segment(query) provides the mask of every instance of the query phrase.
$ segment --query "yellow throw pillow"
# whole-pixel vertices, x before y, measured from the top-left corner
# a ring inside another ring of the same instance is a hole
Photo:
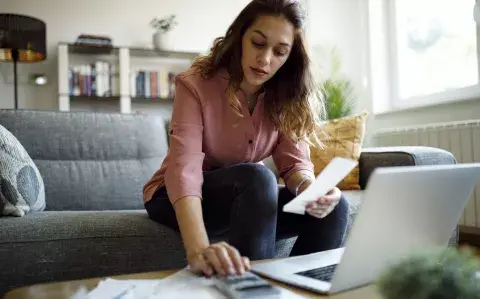
[[[362,112],[362,113],[337,119],[326,121],[318,128],[317,135],[320,140],[323,144],[323,148],[310,146],[310,157],[314,167],[315,177],[319,174],[334,157],[341,157],[359,161],[365,135],[365,129],[368,112]],[[339,183],[337,187],[342,190],[360,190],[359,179],[359,168],[358,166],[348,174],[346,178]]]

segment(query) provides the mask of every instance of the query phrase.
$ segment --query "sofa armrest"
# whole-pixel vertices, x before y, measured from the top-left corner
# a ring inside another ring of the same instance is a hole
[[[455,164],[456,160],[452,153],[442,149],[424,146],[393,146],[391,147],[375,147],[362,149],[362,152],[359,161],[360,174],[359,175],[359,183],[362,189],[364,189],[373,170],[378,167],[401,166],[428,165]]]

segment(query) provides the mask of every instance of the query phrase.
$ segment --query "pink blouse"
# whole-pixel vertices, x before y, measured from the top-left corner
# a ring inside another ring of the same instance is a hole
[[[191,69],[176,76],[175,81],[175,97],[169,133],[170,147],[166,157],[161,166],[144,186],[143,191],[144,202],[149,201],[157,189],[166,185],[169,198],[173,205],[179,199],[185,196],[197,196],[202,198],[203,172],[214,169],[245,162],[262,163],[263,160],[271,155],[281,177],[286,181],[295,171],[306,170],[313,174],[313,165],[310,160],[308,144],[303,142],[295,143],[279,132],[269,118],[264,107],[263,94],[259,96],[256,106],[252,114],[249,113],[247,103],[241,91],[236,94],[241,103],[244,116],[238,116],[229,105],[226,92],[229,76],[226,70],[219,71],[213,78],[205,80]]]

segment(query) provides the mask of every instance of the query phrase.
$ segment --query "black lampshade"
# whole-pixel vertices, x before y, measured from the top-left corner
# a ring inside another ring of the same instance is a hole
[[[46,24],[40,20],[29,16],[13,14],[0,14],[0,61],[13,61],[12,53],[11,49],[17,49],[19,54],[18,58],[18,62],[34,62],[44,60],[46,57]]]

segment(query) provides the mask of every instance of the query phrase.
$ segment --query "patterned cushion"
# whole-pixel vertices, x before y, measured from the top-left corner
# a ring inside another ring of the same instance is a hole
[[[317,134],[324,147],[310,147],[310,157],[315,169],[314,170],[316,177],[334,157],[340,157],[352,159],[358,161],[360,157],[364,140],[366,120],[368,115],[367,111],[359,114],[327,121],[319,128]],[[342,190],[357,190],[361,189],[359,183],[359,165],[354,170],[347,175],[344,180],[339,183],[337,187]]]
[[[45,208],[45,199],[44,184],[41,176],[37,168],[26,151],[17,139],[6,129],[0,125],[0,207],[1,215],[6,216],[8,215],[21,217],[30,212],[43,211]]]

